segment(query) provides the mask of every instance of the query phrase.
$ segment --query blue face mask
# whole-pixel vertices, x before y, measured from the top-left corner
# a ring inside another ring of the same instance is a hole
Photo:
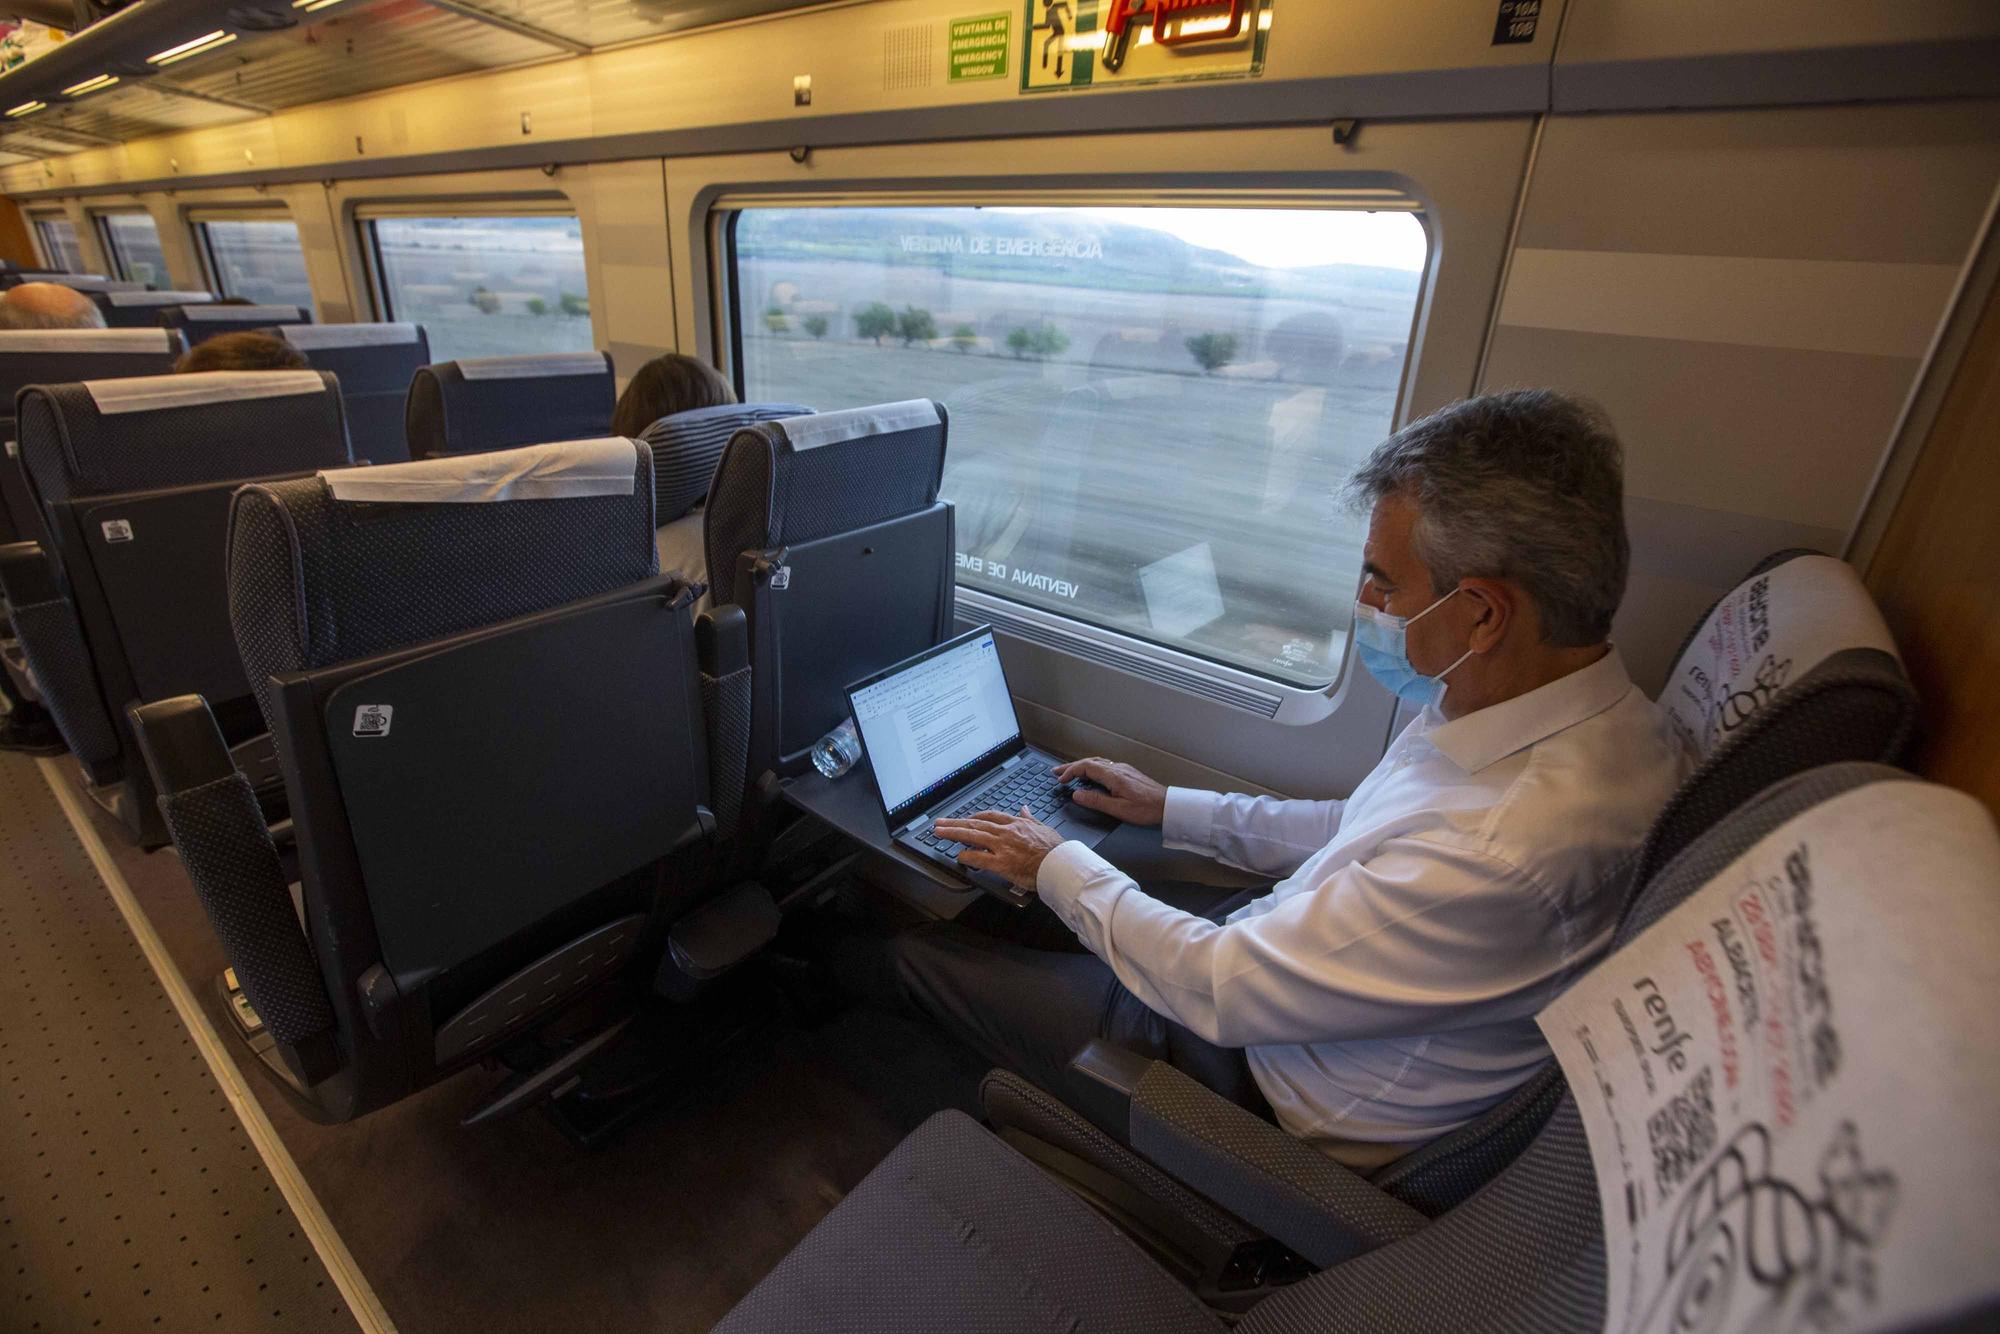
[[[1354,641],[1364,667],[1382,685],[1406,703],[1419,708],[1439,706],[1448,688],[1444,678],[1473,654],[1471,649],[1433,678],[1417,672],[1407,654],[1406,629],[1461,590],[1453,589],[1414,617],[1398,617],[1357,600],[1354,606]]]

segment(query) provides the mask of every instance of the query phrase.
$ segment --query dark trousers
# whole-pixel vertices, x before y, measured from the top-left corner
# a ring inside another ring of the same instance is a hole
[[[1240,1049],[1219,1047],[1157,1013],[1121,984],[1109,966],[1085,949],[1072,931],[1041,902],[1019,909],[984,898],[955,921],[929,924],[893,937],[886,949],[886,971],[869,990],[889,993],[902,1004],[925,1015],[999,1067],[1009,1069],[1068,1102],[1078,1099],[1069,1061],[1092,1039],[1103,1039],[1128,1050],[1169,1063],[1226,1098],[1269,1119],[1272,1115]],[[1253,896],[1254,892],[1175,882],[1149,885],[1146,892],[1170,904],[1218,921]]]

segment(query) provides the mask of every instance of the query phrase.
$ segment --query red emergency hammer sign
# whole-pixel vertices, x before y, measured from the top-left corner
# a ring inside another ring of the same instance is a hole
[[[1198,42],[1231,40],[1241,35],[1255,7],[1255,0],[1110,0],[1104,26],[1106,40],[1100,57],[1106,69],[1115,73],[1122,65],[1135,28],[1150,20],[1156,41],[1165,46],[1191,45]],[[1227,16],[1226,28],[1205,28],[1191,35],[1184,30],[1190,20]]]

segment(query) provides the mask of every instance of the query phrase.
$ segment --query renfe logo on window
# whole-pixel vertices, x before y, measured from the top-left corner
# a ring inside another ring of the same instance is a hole
[[[1154,40],[1166,47],[1193,45],[1205,42],[1233,40],[1240,36],[1255,7],[1254,0],[1110,0],[1104,27],[1106,38],[1101,58],[1106,68],[1114,73],[1122,66],[1135,29],[1150,21]]]

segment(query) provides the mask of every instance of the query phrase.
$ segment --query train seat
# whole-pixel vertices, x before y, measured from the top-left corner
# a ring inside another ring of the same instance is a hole
[[[132,292],[116,291],[101,291],[90,294],[103,314],[108,328],[160,328],[159,314],[162,307],[206,304],[215,302],[214,294],[203,291],[183,291],[161,290]]]
[[[666,921],[702,897],[698,877],[673,874],[712,837],[698,645],[727,634],[686,614],[694,590],[654,569],[651,453],[616,437],[346,471],[244,487],[234,499],[228,554],[232,623],[281,753],[298,847],[304,933],[271,839],[200,698],[184,698],[137,711],[168,824],[259,1024],[243,1034],[313,1117],[347,1121],[489,1055],[573,1000],[662,951]],[[508,1085],[474,1117],[530,1102],[562,1073],[543,1068]],[[580,1059],[606,1031],[570,1050]]]
[[[48,530],[46,543],[20,542],[0,552],[0,570],[28,667],[76,760],[134,839],[151,846],[166,839],[124,720],[128,704],[199,691],[218,703],[237,743],[262,733],[231,638],[221,560],[230,494],[242,481],[345,465],[350,459],[340,398],[330,377],[312,370],[133,377],[25,388],[19,398],[21,458]]]
[[[428,337],[421,324],[397,323],[298,324],[279,326],[275,332],[293,345],[313,368],[334,373],[344,399],[356,458],[375,464],[406,462],[410,457],[404,422],[405,403],[414,374],[430,362]]]
[[[225,333],[266,330],[272,327],[313,323],[312,313],[302,307],[281,304],[243,305],[215,303],[172,305],[159,309],[156,321],[167,327],[180,330],[190,347]]]
[[[1310,1161],[1301,1172],[1265,1141],[1266,1124],[1162,1064],[1123,1076],[1107,1071],[1133,1138],[1171,1175],[1192,1183],[1238,1178],[1227,1199],[1243,1222],[1268,1239],[1244,1244],[1246,1284],[1202,1294],[1220,1307],[1250,1311],[1234,1328],[1252,1334],[1389,1329],[1592,1331],[1604,1327],[1607,1278],[1599,1193],[1580,1113],[1566,1086],[1525,1150],[1473,1198],[1436,1223],[1390,1200],[1338,1227],[1324,1203],[1363,1186],[1345,1169],[1293,1143]],[[1052,1189],[1033,1164],[955,1112],[940,1113],[903,1143],[715,1328],[721,1334],[813,1327],[888,1331],[970,1327],[1062,1330],[1225,1329],[1222,1321],[1127,1237],[1077,1199]],[[1614,942],[1614,954],[1677,905],[1722,877],[1738,878],[1744,855],[1765,856],[1778,874],[1793,837],[1838,841],[1850,825],[1951,869],[1925,883],[1922,933],[1929,942],[1964,940],[1955,963],[1991,972],[1984,954],[2000,925],[2000,841],[1970,799],[1885,766],[1844,763],[1792,776],[1731,813],[1645,882]],[[1892,1068],[1915,1098],[1929,1085],[1963,1088],[1955,1063],[1976,1058],[1958,1045],[1888,1043],[1884,1024],[1840,1052],[1843,1068]],[[1726,1286],[1704,1270],[1705,1329],[1748,1329],[1769,1312],[1757,1298],[1729,1305]],[[1874,902],[1876,885],[1820,876],[1814,892]],[[1886,931],[1902,933],[1903,905],[1892,895],[1877,910]],[[1947,1151],[1969,1163],[1986,1163],[1991,1145],[1960,1144]],[[1998,1294],[1989,1273],[1974,1298],[1990,1319]],[[1900,1198],[1899,1217],[1924,1210],[1924,1199]],[[1993,1036],[1969,1040],[1997,1059]],[[1898,822],[1869,817],[1891,808]]]
[[[42,530],[19,465],[14,416],[18,393],[26,386],[169,373],[184,347],[178,333],[155,326],[144,330],[0,330],[0,430],[7,442],[5,461],[0,461],[0,542],[38,537]]]
[[[656,542],[662,569],[682,572],[694,582],[709,583],[703,545],[702,510],[723,451],[736,430],[756,423],[813,414],[812,408],[794,404],[731,404],[671,414],[650,424],[638,438],[651,449],[654,458]]]
[[[753,693],[747,777],[750,792],[766,788],[765,773],[786,777],[805,772],[812,744],[846,716],[845,686],[868,673],[940,642],[951,633],[955,601],[953,507],[939,498],[949,422],[943,405],[920,399],[750,425],[734,433],[717,468],[704,515],[707,564],[716,606],[741,606],[747,619]]]
[[[104,275],[44,271],[8,273],[0,276],[0,289],[34,282],[44,282],[69,287],[92,294],[108,292],[141,292],[149,290],[144,282],[111,278]]]
[[[616,396],[613,362],[608,354],[594,351],[460,359],[421,367],[408,385],[406,433],[412,458],[503,449],[544,441],[589,438],[607,433]]]
[[[1701,760],[1656,819],[1644,845],[1611,889],[1629,904],[1643,885],[1692,841],[1772,783],[1823,765],[1847,762],[1907,764],[1915,734],[1918,703],[1878,610],[1850,566],[1815,552],[1786,549],[1766,559],[1710,608],[1688,633],[1662,701]],[[1551,1061],[1504,1101],[1431,1143],[1369,1174],[1364,1185],[1329,1206],[1351,1218],[1393,1203],[1435,1218],[1460,1205],[1516,1156],[1545,1122],[1563,1092],[1560,1073]],[[1229,1223],[1159,1181],[1157,1169],[1070,1106],[1010,1073],[995,1071],[980,1090],[989,1121],[1125,1180],[1154,1225],[1228,1237]]]

